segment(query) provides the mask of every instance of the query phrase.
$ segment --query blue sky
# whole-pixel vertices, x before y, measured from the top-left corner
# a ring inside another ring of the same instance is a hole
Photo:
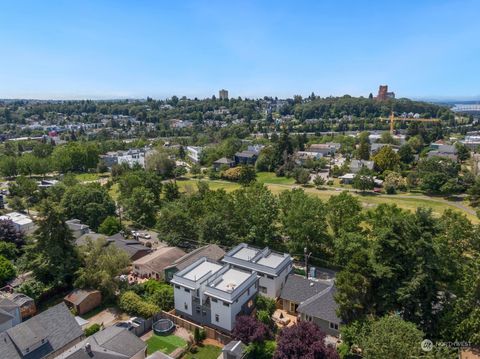
[[[169,97],[173,95],[203,98],[217,93],[220,88],[227,88],[232,96],[260,97],[265,95],[283,97],[314,92],[322,96],[350,94],[357,96],[376,92],[379,84],[386,84],[401,97],[480,97],[480,1],[409,1],[330,1],[326,0],[256,1],[161,1],[125,0],[39,1],[1,0],[0,7],[0,98],[37,98],[41,99]]]

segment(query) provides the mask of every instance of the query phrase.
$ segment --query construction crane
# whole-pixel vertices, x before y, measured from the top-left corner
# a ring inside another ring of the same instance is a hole
[[[421,119],[417,118],[399,117],[395,117],[394,113],[392,110],[390,117],[390,133],[393,134],[394,134],[394,125],[395,121],[402,121],[421,122],[440,122],[440,120],[438,119]]]

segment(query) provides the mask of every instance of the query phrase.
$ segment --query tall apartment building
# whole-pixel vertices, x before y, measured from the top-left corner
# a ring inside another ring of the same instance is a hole
[[[184,318],[225,331],[229,332],[234,328],[237,316],[250,314],[254,307],[254,299],[258,291],[258,280],[257,273],[236,268],[227,264],[223,265],[209,261],[204,256],[184,269],[174,274],[171,282],[174,286],[174,299],[176,313]]]
[[[219,98],[220,100],[224,100],[228,99],[228,90],[222,89],[220,90],[219,91]]]
[[[226,253],[222,261],[237,268],[256,272],[259,277],[259,292],[263,295],[273,298],[277,298],[280,294],[281,290],[285,284],[287,276],[292,271],[292,259],[290,255],[273,252],[268,247],[262,250],[257,248],[251,247],[244,243],[238,245]]]

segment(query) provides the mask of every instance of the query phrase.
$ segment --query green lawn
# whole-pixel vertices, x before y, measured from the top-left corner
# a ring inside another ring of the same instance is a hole
[[[215,359],[220,355],[221,351],[222,350],[218,347],[210,345],[205,345],[203,346],[198,346],[198,351],[195,353],[188,353],[182,358],[185,359]]]
[[[95,173],[82,173],[80,174],[75,175],[75,176],[76,179],[81,182],[86,181],[92,181],[97,180],[100,178],[99,174]]]
[[[163,336],[159,336],[154,334],[151,338],[146,341],[147,345],[147,354],[151,354],[157,351],[160,351],[164,353],[168,354],[172,353],[175,349],[180,348],[186,348],[187,342],[183,339],[177,336],[173,335]]]
[[[258,172],[257,175],[257,182],[267,184],[280,184],[291,185],[295,183],[295,181],[293,178],[281,177],[277,177],[275,173],[271,172]]]

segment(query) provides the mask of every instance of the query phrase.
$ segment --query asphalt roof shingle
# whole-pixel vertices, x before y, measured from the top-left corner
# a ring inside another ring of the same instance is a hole
[[[5,333],[8,338],[4,336],[3,340],[5,344],[5,352],[10,356],[3,356],[4,345],[0,345],[0,357],[3,358],[15,359],[19,358],[28,359],[39,359],[66,346],[77,339],[81,338],[84,334],[81,328],[77,323],[64,302],[52,307],[28,320],[8,329]],[[25,351],[33,344],[41,342],[42,338],[45,340],[45,344],[23,356],[20,351]],[[16,355],[11,350],[11,346],[16,347]]]
[[[281,292],[280,297],[282,299],[288,300],[296,303],[300,303],[310,298],[316,294],[321,292],[326,289],[330,285],[324,283],[310,280],[302,276],[294,274],[290,274],[287,278]]]

